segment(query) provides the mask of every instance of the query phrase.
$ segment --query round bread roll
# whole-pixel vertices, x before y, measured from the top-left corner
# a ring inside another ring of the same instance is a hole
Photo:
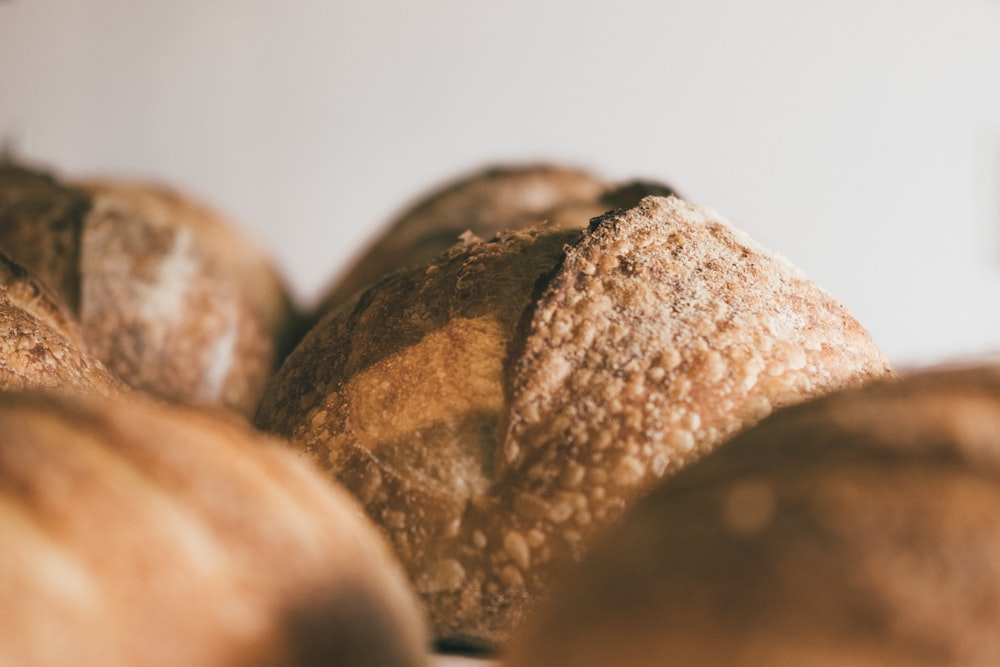
[[[352,491],[391,540],[422,598],[437,638],[447,644],[493,648],[501,645],[547,590],[552,574],[582,555],[595,531],[611,522],[654,481],[677,470],[776,407],[887,375],[891,370],[865,331],[841,306],[782,258],[771,254],[707,210],[670,198],[648,197],[636,208],[605,215],[587,231],[542,229],[505,233],[486,243],[472,236],[426,267],[388,277],[321,321],[294,351],[268,387],[256,424],[289,438]]]
[[[45,389],[58,391],[92,393],[100,395],[114,395],[122,389],[121,383],[96,359],[87,352],[77,324],[66,306],[29,272],[0,252],[0,377],[0,390]]]
[[[0,394],[0,656],[0,664],[62,667],[68,665],[103,667],[348,666],[425,665],[425,638],[416,603],[398,564],[353,500],[282,446],[259,438],[236,422],[183,408],[136,401],[73,401],[38,395]]]
[[[612,185],[583,170],[541,164],[493,167],[477,171],[430,193],[401,214],[353,264],[321,300],[318,313],[326,313],[348,300],[354,293],[395,270],[424,265],[456,243],[461,234],[468,231],[483,238],[491,237],[500,231],[530,227],[544,220],[555,226],[569,228],[584,228],[591,219],[612,209],[635,206],[643,196],[674,194],[668,186],[641,182]]]
[[[781,411],[658,487],[600,540],[581,567],[561,582],[548,605],[511,645],[510,667],[571,664],[579,667],[689,665],[775,666],[1000,665],[1000,460],[1000,368],[932,371],[831,396]]]
[[[66,186],[51,176],[11,165],[0,166],[0,249],[35,273],[68,303],[82,325],[83,335],[94,355],[129,385],[170,401],[226,408],[252,415],[268,378],[276,366],[282,339],[294,320],[289,295],[268,258],[225,220],[198,203],[158,186],[104,181]]]

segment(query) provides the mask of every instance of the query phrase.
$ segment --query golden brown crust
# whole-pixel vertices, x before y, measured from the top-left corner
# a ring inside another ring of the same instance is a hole
[[[96,359],[87,352],[78,325],[66,306],[42,283],[24,268],[0,252],[0,333],[0,390],[41,389],[111,395],[123,389],[121,383]]]
[[[0,529],[5,539],[0,555],[0,586],[6,601],[0,608],[0,663],[15,665],[194,665],[424,665],[424,638],[415,603],[397,563],[351,499],[278,444],[265,441],[232,421],[143,401],[71,402],[38,396],[2,395],[0,399]]]
[[[174,192],[158,186],[117,182],[86,182],[79,186],[92,197],[92,208],[86,219],[80,254],[80,271],[83,276],[80,316],[85,335],[97,355],[132,386],[176,402],[223,406],[251,415],[277,360],[277,347],[292,319],[292,307],[284,285],[263,253],[214,212]]]
[[[470,174],[427,195],[396,219],[338,280],[323,299],[317,311],[321,316],[348,300],[354,293],[392,272],[426,264],[455,243],[466,230],[482,238],[489,238],[501,231],[530,228],[544,221],[560,228],[584,228],[591,218],[613,209],[634,206],[644,196],[673,194],[666,185],[637,181],[613,186],[586,171],[552,165],[539,164],[488,168]]]
[[[995,523],[1000,501],[1000,370],[993,367],[929,372],[834,395],[778,412],[662,485],[639,504],[593,550],[584,564],[561,584],[551,603],[514,643],[508,664],[521,667],[559,663],[589,667],[661,664],[659,656],[670,655],[679,664],[773,665],[994,665],[1000,660],[997,626],[1000,621],[1000,534]]]
[[[507,233],[488,243],[467,234],[463,243],[423,270],[401,273],[386,279],[313,329],[279,372],[262,402],[257,423],[292,438],[357,495],[391,540],[419,590],[431,600],[429,611],[438,637],[476,640],[482,632],[473,626],[496,624],[502,629],[512,621],[505,616],[519,611],[524,593],[512,602],[509,591],[477,592],[476,587],[486,585],[484,573],[464,569],[481,557],[475,552],[456,557],[455,549],[469,550],[469,527],[479,531],[489,520],[492,459],[503,406],[504,357],[530,299],[537,277],[557,264],[563,245],[579,238],[578,231]],[[462,519],[477,503],[485,503],[485,517]],[[441,606],[458,603],[464,607],[462,614],[442,613]],[[488,594],[490,610],[483,609]]]
[[[391,539],[421,593],[437,636],[452,643],[496,647],[524,620],[556,571],[582,554],[594,531],[611,522],[642,490],[777,406],[886,375],[890,369],[862,328],[841,307],[789,265],[732,230],[711,213],[672,198],[647,198],[636,208],[597,219],[589,231],[543,228],[502,234],[488,243],[471,236],[429,266],[387,278],[323,320],[292,355],[265,394],[257,424],[291,438],[350,488]]]

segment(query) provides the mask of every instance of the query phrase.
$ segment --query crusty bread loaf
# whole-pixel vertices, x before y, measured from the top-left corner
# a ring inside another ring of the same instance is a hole
[[[415,602],[400,567],[352,499],[281,445],[256,436],[236,421],[143,400],[70,400],[49,395],[0,394],[0,664],[36,667],[135,667],[372,666],[426,664],[425,638]]]
[[[502,231],[530,227],[544,221],[562,228],[584,228],[591,219],[612,209],[635,206],[643,196],[673,194],[668,186],[655,183],[639,182],[611,184],[583,170],[547,164],[528,164],[490,167],[473,172],[429,193],[411,206],[386,228],[337,280],[323,297],[317,311],[321,315],[344,303],[355,293],[383,276],[398,270],[424,265],[456,243],[461,234],[470,232],[482,238],[489,238]]]
[[[689,665],[777,666],[1000,665],[1000,423],[1000,367],[924,371],[896,382],[875,384],[780,411],[658,487],[600,540],[582,566],[559,584],[550,603],[512,643],[509,667],[539,667],[562,663],[582,667]]]
[[[50,175],[8,164],[0,165],[0,249],[31,270],[67,303],[81,323],[83,336],[94,355],[130,386],[175,402],[226,407],[248,415],[254,411],[266,380],[275,367],[281,340],[293,319],[290,297],[267,257],[220,216],[184,196],[158,186],[117,182],[62,183]]]
[[[712,213],[674,198],[647,197],[635,208],[607,214],[582,231],[545,228],[505,233],[488,242],[471,236],[427,266],[387,277],[320,322],[290,356],[267,390],[257,417],[258,425],[287,437],[349,487],[389,537],[423,599],[437,637],[444,642],[494,648],[501,645],[547,591],[551,576],[584,553],[594,533],[610,523],[655,481],[678,470],[777,407],[884,376],[891,371],[863,328],[833,299],[782,258],[765,250]]]
[[[80,319],[87,337],[99,357],[132,386],[178,402],[225,406],[247,415],[252,414],[277,361],[283,337],[293,318],[289,296],[268,257],[214,212],[173,191],[156,186],[115,182],[90,182],[81,185],[93,201],[81,242],[80,269],[82,275]]]
[[[77,392],[113,395],[124,387],[98,360],[88,353],[77,324],[67,307],[34,276],[0,252],[0,390],[44,389],[65,392]]]

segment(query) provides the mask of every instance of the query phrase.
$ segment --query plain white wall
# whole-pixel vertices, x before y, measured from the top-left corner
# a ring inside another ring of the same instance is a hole
[[[1000,351],[1000,1],[846,0],[831,2],[700,0],[555,1],[249,2],[245,0],[0,0],[0,134],[22,154],[75,176],[98,173],[163,179],[213,202],[271,248],[303,303],[313,298],[394,213],[438,183],[486,163],[548,160],[588,167],[611,178],[643,177],[668,181],[693,200],[714,207],[763,243],[784,253],[848,306],[897,365],[916,365]]]

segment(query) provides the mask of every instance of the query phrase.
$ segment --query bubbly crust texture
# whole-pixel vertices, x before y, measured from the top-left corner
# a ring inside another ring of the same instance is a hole
[[[87,352],[75,319],[64,304],[27,270],[0,253],[0,329],[3,333],[0,343],[0,389],[7,391],[34,389],[114,395],[123,389],[122,385],[99,361]]]
[[[427,263],[456,243],[461,234],[468,231],[482,238],[489,238],[504,230],[528,228],[545,221],[562,228],[585,228],[590,219],[611,209],[633,206],[645,195],[667,195],[673,192],[668,186],[638,181],[614,186],[584,170],[545,164],[491,167],[471,173],[425,196],[398,217],[331,287],[321,301],[318,312],[323,315],[345,302],[355,293],[394,271],[420,266]]]
[[[233,419],[221,419],[188,409],[134,400],[72,400],[38,395],[0,394],[0,531],[4,536],[0,561],[0,663],[7,665],[113,667],[331,665],[426,665],[423,628],[412,593],[397,562],[353,500],[284,447],[259,437]]]
[[[781,411],[666,482],[637,505],[593,550],[584,563],[561,583],[549,604],[512,643],[508,663],[513,667],[571,664],[583,667],[678,664],[775,665],[996,665],[1000,659],[1000,532],[996,520],[1000,502],[1000,372],[996,367],[933,371],[832,396]]]
[[[777,407],[890,374],[890,369],[866,333],[845,310],[787,262],[755,245],[711,212],[672,198],[648,197],[636,207],[599,217],[588,230],[537,229],[502,234],[488,242],[471,236],[427,267],[388,277],[324,319],[298,347],[269,386],[257,417],[258,425],[288,437],[357,495],[394,545],[421,594],[437,637],[447,643],[496,648],[524,621],[557,572],[583,555],[596,532],[614,521],[647,488]]]

